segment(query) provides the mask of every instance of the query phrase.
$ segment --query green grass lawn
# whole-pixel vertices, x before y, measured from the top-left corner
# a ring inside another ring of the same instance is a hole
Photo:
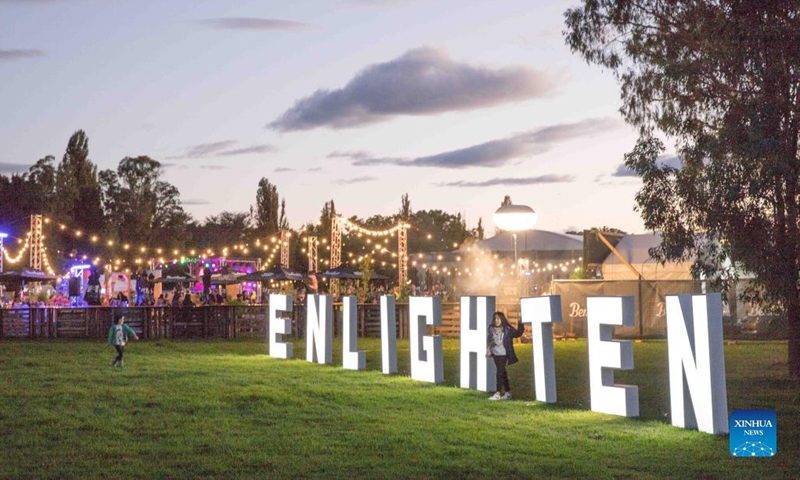
[[[445,339],[445,385],[436,386],[409,379],[408,341],[399,343],[399,375],[385,376],[380,371],[380,340],[361,338],[359,348],[367,351],[367,372],[344,371],[341,367],[306,363],[304,343],[295,342],[295,361],[268,358],[263,341],[161,341],[132,343],[127,349],[125,370],[111,369],[112,348],[101,343],[82,341],[0,341],[0,476],[7,478],[181,478],[216,477],[305,478],[800,478],[800,391],[786,376],[786,342],[741,343],[725,346],[729,410],[768,408],[778,411],[779,452],[775,458],[742,459],[729,456],[728,438],[670,426],[667,351],[663,340],[635,344],[635,371],[616,373],[617,382],[639,385],[641,419],[627,419],[590,412],[586,341],[556,342],[555,351],[559,402],[552,406],[533,401],[531,345],[518,346],[519,363],[509,368],[515,401],[488,402],[484,393],[459,388],[459,342]],[[334,365],[341,365],[341,343],[334,345]]]

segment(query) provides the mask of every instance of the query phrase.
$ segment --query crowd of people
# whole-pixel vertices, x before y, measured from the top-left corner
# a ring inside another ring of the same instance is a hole
[[[0,297],[0,308],[31,308],[54,307],[65,307],[70,306],[70,299],[59,292],[55,292],[54,294],[46,296],[40,295],[28,295],[21,297],[17,295],[7,294]]]
[[[123,291],[110,295],[88,290],[84,297],[68,297],[63,293],[54,289],[46,294],[39,292],[24,295],[9,293],[0,297],[0,308],[65,307],[103,306],[118,307],[141,306],[160,306],[183,307],[229,305],[253,305],[266,303],[269,295],[274,293],[293,294],[295,304],[304,304],[308,294],[323,293],[330,293],[327,285],[318,285],[315,276],[310,276],[314,281],[288,282],[269,288],[263,288],[260,293],[255,290],[244,290],[234,296],[229,296],[226,288],[212,288],[207,291],[187,289],[179,285],[156,296],[153,288],[141,288],[129,292]],[[361,303],[377,304],[381,296],[389,294],[394,295],[398,302],[404,302],[411,296],[441,296],[445,302],[455,297],[455,285],[446,286],[437,281],[429,286],[423,285],[419,287],[412,282],[402,288],[385,284],[384,282],[372,282],[365,288],[360,288],[359,282],[352,280],[347,280],[340,282],[340,295],[356,295]],[[92,301],[96,294],[96,300]]]

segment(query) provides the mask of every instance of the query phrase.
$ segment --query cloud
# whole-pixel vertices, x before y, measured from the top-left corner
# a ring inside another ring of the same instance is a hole
[[[212,202],[204,200],[200,200],[189,199],[185,200],[181,200],[181,204],[186,206],[199,205],[207,205],[212,203]]]
[[[612,174],[613,177],[638,177],[637,173],[630,169],[623,163],[618,166],[617,168]]]
[[[360,160],[369,159],[372,155],[365,151],[339,151],[337,150],[327,155],[327,158],[346,158],[356,160]]]
[[[514,66],[495,69],[455,62],[443,52],[432,48],[418,48],[388,62],[370,66],[360,72],[341,89],[335,90],[320,89],[311,95],[296,101],[294,105],[267,126],[280,131],[306,130],[319,127],[348,128],[386,121],[401,115],[427,115],[453,111],[469,110],[553,95],[554,81],[545,74],[524,66]]]
[[[238,142],[231,140],[226,140],[217,142],[195,145],[186,148],[186,152],[183,154],[178,156],[166,157],[169,159],[176,159],[199,158],[213,155],[230,148]]]
[[[202,158],[220,156],[234,156],[251,154],[275,152],[277,148],[271,145],[263,144],[243,148],[233,149],[231,148],[239,142],[233,140],[227,140],[216,142],[196,145],[187,147],[185,153],[180,155],[167,157],[167,159],[179,159]]]
[[[383,165],[389,164],[398,165],[402,165],[410,162],[411,160],[394,157],[375,157],[367,152],[361,151],[335,151],[326,156],[329,158],[339,158],[352,160],[352,165],[360,166]]]
[[[44,51],[33,49],[0,49],[0,61],[11,61],[20,59],[40,57],[47,55]]]
[[[279,149],[271,145],[264,144],[262,145],[256,145],[249,147],[225,151],[218,154],[221,156],[233,156],[250,154],[259,153],[268,153],[275,152]]]
[[[674,155],[662,155],[658,157],[657,161],[661,167],[667,166],[673,168],[677,169],[681,169],[683,165],[681,160],[678,156]]]
[[[296,170],[292,168],[283,167],[279,167],[274,169],[274,172],[278,173],[287,172],[292,172],[296,171]]]
[[[666,166],[677,169],[682,169],[682,161],[677,155],[661,155],[655,160],[660,167]],[[634,177],[638,178],[639,176],[636,172],[630,169],[622,162],[611,175],[613,177]]]
[[[343,158],[352,160],[352,165],[361,166],[388,165],[423,167],[453,168],[474,167],[496,168],[504,166],[521,157],[543,153],[557,144],[575,139],[599,134],[624,126],[623,121],[607,118],[595,118],[573,123],[548,126],[535,130],[518,134],[502,139],[494,140],[455,150],[411,159],[374,157],[367,153],[359,151],[345,152],[335,151],[328,155],[329,158]]]
[[[400,6],[406,4],[416,3],[421,0],[350,0],[349,4],[350,3],[355,5],[371,7],[389,7]]]
[[[274,19],[247,17],[241,17],[237,18],[216,18],[203,20],[199,23],[218,29],[237,30],[277,31],[291,31],[317,29],[320,26],[312,24]]]
[[[351,184],[369,182],[377,180],[377,178],[370,176],[361,176],[363,177],[358,177],[350,179],[341,179],[333,182],[339,184]]]
[[[311,167],[307,169],[309,170],[307,171],[312,172],[317,172],[322,170],[322,168],[320,167]]]
[[[32,165],[12,163],[0,162],[0,173],[5,174],[22,173],[27,173]]]
[[[502,186],[520,186],[555,183],[570,183],[574,181],[575,177],[571,175],[563,175],[550,174],[535,177],[517,178],[496,178],[478,182],[459,181],[453,182],[438,183],[437,186],[450,187],[479,187]]]
[[[229,168],[229,167],[217,165],[203,165],[199,167],[203,169],[214,170],[224,170]]]

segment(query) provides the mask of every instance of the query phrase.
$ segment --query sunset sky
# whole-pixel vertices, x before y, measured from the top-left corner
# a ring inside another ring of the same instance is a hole
[[[563,12],[576,1],[480,1],[364,0],[268,1],[0,0],[0,173],[23,172],[48,153],[60,160],[71,133],[82,128],[90,138],[90,158],[101,169],[114,169],[125,156],[148,155],[164,164],[164,179],[178,187],[184,207],[198,220],[223,211],[244,211],[255,202],[258,179],[267,177],[284,197],[291,227],[317,220],[324,202],[333,198],[340,213],[362,217],[397,212],[402,194],[408,193],[414,210],[439,209],[463,215],[472,229],[481,217],[488,234],[493,234],[492,214],[506,194],[539,212],[538,229],[560,231],[606,225],[639,234],[645,230],[634,208],[634,194],[642,183],[623,167],[623,155],[633,147],[636,133],[620,119],[619,90],[612,75],[572,54],[563,41]]]

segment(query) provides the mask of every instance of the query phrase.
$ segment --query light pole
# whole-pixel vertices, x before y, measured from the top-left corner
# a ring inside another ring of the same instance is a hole
[[[531,207],[524,205],[515,205],[511,204],[502,206],[495,211],[493,218],[495,225],[502,230],[510,231],[512,233],[514,254],[515,266],[518,273],[517,246],[517,234],[518,232],[532,229],[536,223],[537,219],[537,214]]]

